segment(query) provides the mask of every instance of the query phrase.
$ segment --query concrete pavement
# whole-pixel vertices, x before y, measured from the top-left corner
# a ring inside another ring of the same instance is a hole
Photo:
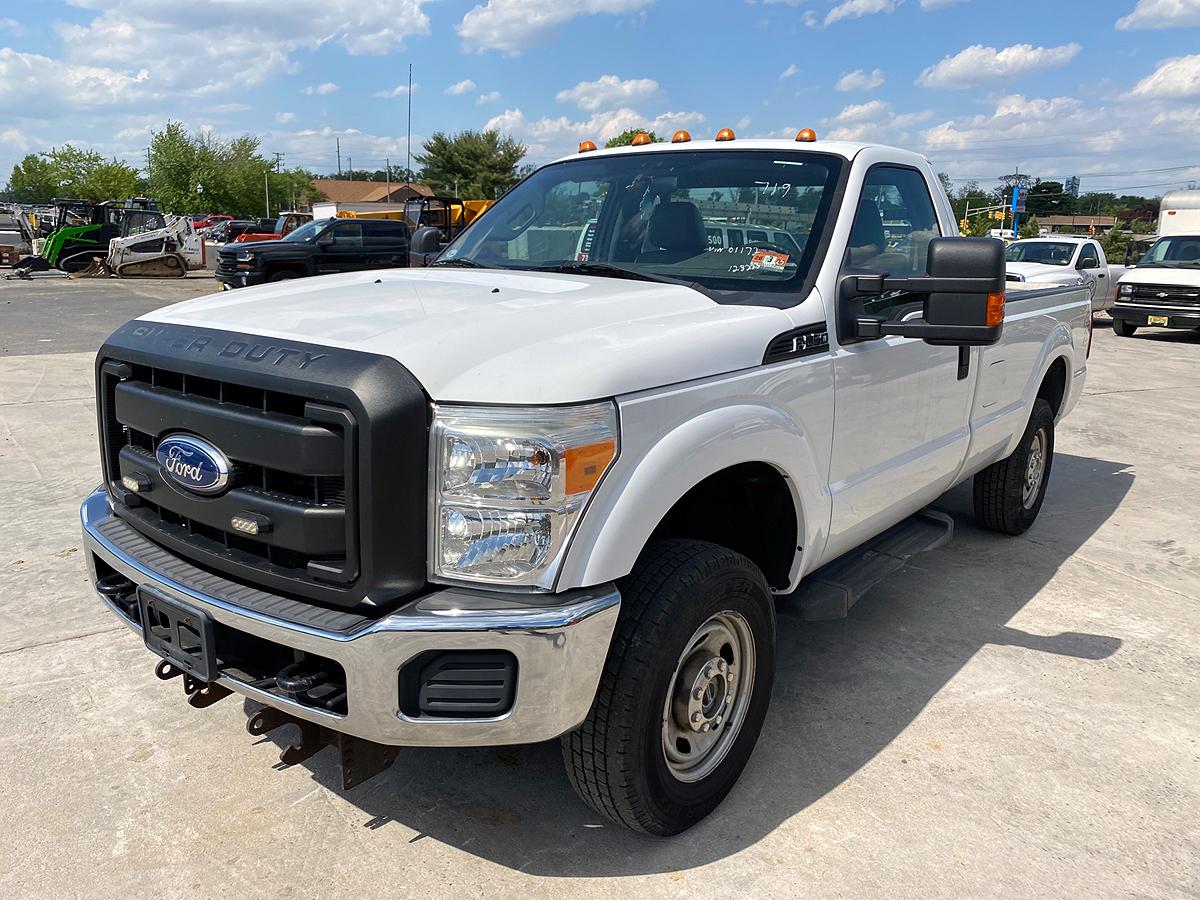
[[[1125,340],[1098,330],[1086,397],[1061,428],[1048,497],[1037,525],[1021,539],[1001,538],[973,526],[967,489],[957,488],[940,503],[956,517],[956,539],[889,578],[838,623],[804,623],[793,608],[780,609],[780,671],[762,741],[736,790],[714,816],[678,839],[649,841],[605,824],[576,801],[562,772],[556,744],[489,750],[404,750],[390,772],[346,793],[334,788],[336,766],[328,749],[302,766],[276,770],[278,745],[245,734],[243,704],[236,696],[201,712],[187,706],[178,683],[155,680],[152,655],[93,598],[80,555],[76,506],[99,478],[89,352],[0,356],[0,869],[0,895],[392,896],[797,896],[1195,896],[1200,890],[1200,531],[1200,336],[1159,333]],[[0,332],[11,322],[0,304]]]

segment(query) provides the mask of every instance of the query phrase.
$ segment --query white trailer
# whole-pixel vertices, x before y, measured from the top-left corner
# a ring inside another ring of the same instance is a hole
[[[1166,193],[1162,198],[1158,225],[1158,233],[1159,237],[1177,235],[1200,235],[1200,190],[1174,190]]]

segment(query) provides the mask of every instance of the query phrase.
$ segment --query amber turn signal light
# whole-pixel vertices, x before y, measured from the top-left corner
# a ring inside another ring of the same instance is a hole
[[[594,151],[598,148],[595,143],[591,141],[582,141],[579,145],[578,152],[582,153]]]
[[[718,131],[715,140],[718,141],[730,141],[735,140],[735,135],[732,129],[728,128],[723,128]]]
[[[651,143],[652,139],[650,135],[644,132],[641,132],[635,135],[631,142],[633,146],[639,146]]]
[[[804,128],[797,133],[795,140],[798,142],[814,142],[817,138],[815,131],[810,128]]]
[[[678,130],[672,137],[672,143],[676,143],[689,142],[691,139],[690,133],[685,130]]]
[[[1001,325],[1004,321],[1005,317],[1005,292],[991,292],[987,296],[986,326],[993,327]]]

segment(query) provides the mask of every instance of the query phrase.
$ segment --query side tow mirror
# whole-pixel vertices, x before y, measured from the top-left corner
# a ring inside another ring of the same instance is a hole
[[[1004,243],[994,238],[941,237],[930,240],[927,259],[927,274],[923,276],[849,275],[841,280],[841,317],[839,334],[858,340],[871,340],[891,335],[918,338],[932,345],[955,346],[993,345],[1000,339],[1003,327],[1006,279],[1005,274]],[[895,292],[901,292],[923,298],[923,313],[920,319],[896,321],[864,313],[864,300]]]
[[[440,229],[432,226],[425,226],[417,229],[412,236],[410,243],[410,266],[419,267],[427,266],[440,252],[442,248],[442,237]]]

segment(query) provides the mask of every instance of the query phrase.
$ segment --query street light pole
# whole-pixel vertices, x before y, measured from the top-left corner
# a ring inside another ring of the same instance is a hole
[[[270,217],[269,198],[269,170],[264,170],[264,186],[265,208],[265,214],[268,219]]]

